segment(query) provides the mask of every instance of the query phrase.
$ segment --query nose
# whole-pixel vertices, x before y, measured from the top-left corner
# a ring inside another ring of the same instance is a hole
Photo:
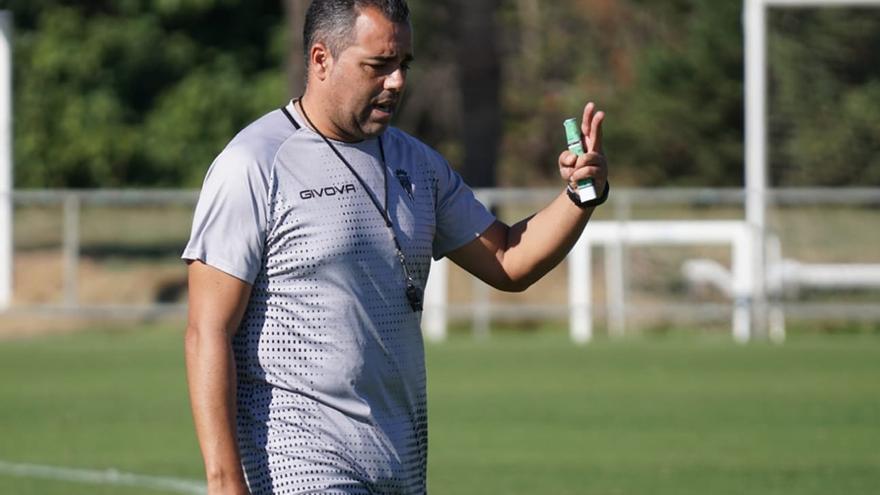
[[[386,77],[384,85],[386,90],[391,90],[399,92],[403,90],[406,82],[406,74],[405,70],[401,68],[397,68],[397,69]]]

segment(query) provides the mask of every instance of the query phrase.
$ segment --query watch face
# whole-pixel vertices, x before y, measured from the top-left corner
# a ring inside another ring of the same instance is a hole
[[[582,208],[583,206],[579,196],[576,191],[572,190],[573,189],[569,186],[566,190],[567,195],[572,202],[577,206]]]

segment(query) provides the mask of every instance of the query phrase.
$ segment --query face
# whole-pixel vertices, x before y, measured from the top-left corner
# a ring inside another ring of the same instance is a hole
[[[411,29],[408,24],[395,24],[376,9],[366,8],[360,12],[354,27],[355,39],[350,45],[332,58],[325,82],[324,93],[332,104],[326,106],[326,113],[329,117],[331,129],[337,139],[345,141],[358,141],[378,136],[385,131],[400,103],[405,86],[407,73],[412,57],[412,42]]]

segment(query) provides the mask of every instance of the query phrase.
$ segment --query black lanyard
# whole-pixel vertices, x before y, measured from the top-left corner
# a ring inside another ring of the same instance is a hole
[[[423,303],[423,290],[416,285],[407,266],[405,256],[395,231],[394,225],[388,212],[389,196],[388,174],[383,143],[381,136],[377,137],[379,147],[385,192],[385,204],[383,208],[377,199],[368,187],[366,183],[349,162],[329,139],[322,134],[311,121],[306,112],[301,99],[296,99],[299,101],[301,113],[313,131],[320,136],[327,145],[336,155],[361,185],[378,213],[382,216],[394,242],[397,257],[403,270],[406,280],[406,295],[413,311],[422,311]],[[285,106],[280,108],[296,129],[301,128]]]

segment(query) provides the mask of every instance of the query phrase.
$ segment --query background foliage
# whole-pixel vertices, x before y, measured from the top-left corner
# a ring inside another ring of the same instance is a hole
[[[226,0],[27,1],[11,1],[16,23],[15,54],[15,131],[16,183],[18,187],[84,187],[142,185],[169,186],[198,184],[212,158],[243,124],[283,100],[284,82],[277,68],[285,49],[279,2],[238,2]]]
[[[463,143],[468,127],[471,92],[462,92],[463,76],[486,62],[472,63],[473,40],[462,50],[460,20],[491,3],[493,7],[500,81],[499,135],[498,154],[488,154],[501,185],[537,185],[554,179],[556,157],[563,147],[561,120],[579,113],[586,98],[597,100],[609,113],[605,135],[616,183],[623,185],[687,185],[736,186],[742,184],[743,118],[741,4],[740,0],[557,0],[489,0],[450,2],[410,0],[416,29],[416,59],[405,109],[397,124],[441,150],[455,166],[473,162]],[[4,0],[0,5],[15,14],[15,179],[17,187],[198,186],[210,161],[239,128],[290,98],[284,71],[291,39],[285,28],[283,1],[187,0]],[[880,185],[880,9],[774,9],[770,14],[771,108],[772,185]]]

